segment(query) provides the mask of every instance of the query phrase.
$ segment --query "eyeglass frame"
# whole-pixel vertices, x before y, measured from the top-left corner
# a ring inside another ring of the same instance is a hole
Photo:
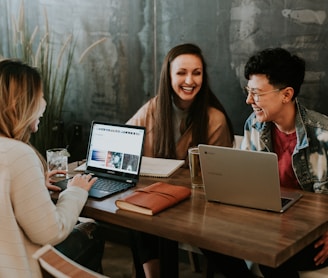
[[[287,88],[287,86],[285,87],[280,88],[260,93],[255,93],[251,91],[254,90],[258,90],[256,89],[252,89],[247,86],[245,86],[243,91],[244,95],[248,98],[249,95],[251,94],[252,97],[255,102],[257,102],[259,101],[259,97],[263,95],[265,95],[273,92],[277,92],[282,90],[286,88]]]

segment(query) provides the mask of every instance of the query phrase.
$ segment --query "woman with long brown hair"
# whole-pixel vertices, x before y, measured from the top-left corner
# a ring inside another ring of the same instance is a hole
[[[180,159],[185,159],[185,166],[188,166],[188,148],[202,143],[229,147],[233,146],[234,134],[231,122],[224,108],[210,88],[205,61],[201,49],[193,44],[181,44],[171,49],[165,57],[162,67],[157,95],[146,103],[127,123],[146,127],[146,134],[144,150],[144,156]],[[133,231],[133,238],[132,249],[135,261],[137,277],[159,277],[158,242],[158,238],[148,234]],[[143,269],[137,267],[143,265]]]

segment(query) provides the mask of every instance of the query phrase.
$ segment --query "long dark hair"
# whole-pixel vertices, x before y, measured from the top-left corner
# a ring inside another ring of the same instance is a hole
[[[231,143],[233,143],[234,133],[232,123],[223,106],[210,88],[207,73],[206,64],[201,49],[196,45],[188,43],[179,45],[171,49],[166,56],[163,63],[160,75],[159,85],[157,95],[157,110],[155,116],[155,129],[154,133],[155,137],[154,146],[154,153],[156,157],[175,158],[176,156],[176,149],[174,137],[174,131],[172,118],[173,112],[172,97],[175,93],[171,85],[170,68],[171,62],[178,56],[185,54],[191,54],[200,58],[203,66],[203,78],[202,85],[191,106],[186,121],[186,127],[192,126],[192,141],[191,146],[195,146],[201,143],[207,144],[208,140],[208,107],[213,107],[224,113],[230,131]]]

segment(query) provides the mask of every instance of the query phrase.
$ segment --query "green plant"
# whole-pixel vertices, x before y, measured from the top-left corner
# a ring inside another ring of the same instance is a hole
[[[47,13],[44,9],[45,30],[43,34],[36,25],[32,33],[28,32],[28,22],[26,21],[23,2],[21,2],[18,20],[12,19],[12,26],[8,26],[9,57],[21,59],[25,62],[38,68],[40,71],[43,81],[43,89],[44,97],[47,102],[47,108],[39,125],[39,131],[31,136],[31,142],[44,156],[47,149],[57,147],[65,147],[65,143],[62,116],[62,111],[66,95],[68,91],[69,79],[70,73],[74,59],[75,49],[77,42],[70,33],[61,44],[59,51],[55,51],[55,44],[52,40],[51,31],[49,27]],[[83,58],[87,56],[88,52],[97,45],[106,39],[102,38],[91,45],[84,51],[80,57],[79,62],[81,62]]]

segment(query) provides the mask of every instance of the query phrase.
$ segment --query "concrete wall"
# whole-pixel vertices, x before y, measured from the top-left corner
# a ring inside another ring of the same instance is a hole
[[[34,0],[24,2],[29,29],[33,30],[37,24],[44,31],[44,9],[47,13],[50,29],[53,33],[53,42],[59,45],[69,34],[73,34],[77,42],[68,95],[65,104],[63,116],[66,129],[70,130],[74,122],[83,125],[83,142],[86,144],[90,121],[101,120],[116,122],[125,122],[144,102],[155,94],[161,63],[168,50],[177,44],[191,42],[198,44],[204,51],[209,68],[210,82],[214,91],[225,106],[233,122],[236,133],[241,134],[244,122],[250,111],[241,92],[241,88],[245,83],[243,76],[243,66],[248,57],[255,51],[268,47],[284,47],[304,57],[307,62],[306,80],[299,99],[310,108],[328,114],[326,106],[328,95],[327,74],[328,70],[327,55],[328,30],[327,25],[328,0],[280,0],[274,1],[252,0],[108,0]],[[12,16],[17,17],[20,4],[20,0],[0,0],[0,53],[8,55],[8,43]],[[83,61],[79,63],[79,56],[90,44],[103,37],[107,38],[105,42],[95,47]]]

